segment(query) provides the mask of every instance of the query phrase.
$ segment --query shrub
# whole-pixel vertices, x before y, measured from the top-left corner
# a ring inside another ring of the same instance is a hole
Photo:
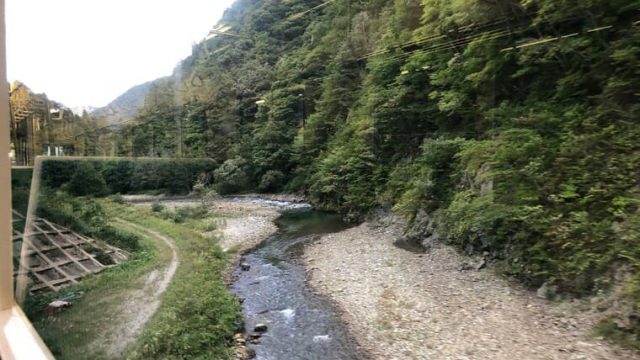
[[[208,215],[208,210],[207,206],[203,205],[198,206],[190,207],[182,207],[176,208],[174,212],[171,213],[169,217],[176,223],[182,223],[189,219],[202,219]]]
[[[203,232],[209,232],[213,231],[217,229],[219,225],[218,221],[214,219],[209,219],[201,224],[198,229]]]
[[[41,181],[44,186],[54,189],[58,189],[63,185],[69,182],[76,171],[80,161],[53,160],[48,159],[42,162],[41,173]]]
[[[115,203],[119,204],[123,204],[125,203],[125,199],[124,198],[121,194],[118,193],[113,195],[109,199]]]
[[[102,175],[97,171],[93,164],[86,162],[81,162],[76,169],[68,184],[67,183],[66,188],[72,195],[79,196],[84,196],[88,195],[101,196],[108,194],[108,189]]]
[[[160,202],[156,200],[157,201],[152,202],[151,206],[151,210],[154,212],[158,213],[163,211],[166,208]]]
[[[72,229],[87,236],[101,240],[128,251],[137,251],[140,247],[138,235],[110,226],[108,216],[102,207],[96,200],[88,198],[75,198],[64,192],[52,192],[46,190],[40,193],[39,204],[37,214],[53,222]]]
[[[284,185],[285,175],[281,171],[273,170],[268,170],[262,177],[259,185],[258,190],[262,192],[276,192],[281,190]]]
[[[185,208],[177,208],[172,214],[171,219],[176,223],[181,223],[185,222],[188,217],[187,212]]]
[[[249,177],[246,170],[247,162],[241,158],[228,159],[221,167],[214,171],[215,188],[218,193],[223,194],[228,194],[244,190],[248,187],[249,181]]]
[[[133,233],[119,229],[110,225],[106,225],[99,231],[98,236],[99,238],[109,242],[110,244],[125,250],[132,252],[139,250],[140,248],[139,236]]]
[[[64,185],[70,183],[81,164],[91,164],[96,172],[101,176],[106,186],[101,195],[105,195],[117,193],[126,194],[152,191],[173,194],[186,194],[190,192],[195,181],[200,177],[206,177],[217,168],[217,163],[210,159],[152,159],[138,160],[132,159],[84,160],[47,159],[42,162],[41,178],[44,186],[54,189],[59,189]]]
[[[200,197],[204,205],[208,204],[216,198],[218,197],[218,193],[214,189],[210,187],[210,176],[205,174],[201,174],[193,186],[192,194]]]
[[[132,190],[134,184],[131,183],[135,169],[135,165],[132,161],[116,160],[112,161],[108,160],[103,163],[103,175],[106,182],[109,187],[111,192],[126,194]]]

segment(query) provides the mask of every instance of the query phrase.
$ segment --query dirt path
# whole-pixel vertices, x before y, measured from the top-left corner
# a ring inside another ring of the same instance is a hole
[[[366,224],[325,237],[305,249],[304,261],[309,271],[310,282],[313,287],[333,299],[343,311],[345,320],[364,346],[371,351],[374,359],[386,360],[397,359],[509,359],[591,359],[595,360],[638,359],[638,355],[619,349],[591,336],[592,324],[588,317],[571,310],[568,306],[553,305],[529,292],[515,288],[486,269],[479,271],[459,271],[464,260],[448,246],[438,245],[427,254],[419,255],[396,248],[392,243],[395,238],[391,231]]]
[[[179,265],[179,261],[176,246],[173,240],[159,233],[117,218],[117,223],[121,226],[143,234],[147,236],[161,247],[165,247],[170,253],[170,259],[166,265],[145,275],[140,288],[131,290],[127,295],[126,300],[113,309],[113,313],[118,315],[117,321],[112,321],[113,325],[107,333],[92,345],[102,350],[110,358],[121,358],[128,347],[134,343],[141,333],[145,325],[157,310],[160,304],[162,295],[166,290]]]

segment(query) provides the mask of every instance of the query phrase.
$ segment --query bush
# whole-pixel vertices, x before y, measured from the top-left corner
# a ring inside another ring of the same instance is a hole
[[[209,213],[209,211],[206,205],[197,205],[199,206],[187,207],[181,208],[184,212],[187,217],[191,219],[202,219],[206,217]]]
[[[101,189],[101,195],[106,195],[118,193],[125,194],[147,192],[151,191],[173,194],[188,194],[192,189],[193,185],[199,177],[205,177],[217,168],[217,163],[210,159],[153,159],[137,160],[133,159],[85,160],[48,159],[42,162],[41,178],[44,186],[54,189],[60,189],[64,184],[69,184],[81,165],[86,171],[88,166],[83,164],[91,164],[106,185],[106,189]],[[69,192],[85,195],[89,191],[84,191],[80,188]],[[83,179],[79,178],[77,182],[81,183]]]
[[[233,193],[247,189],[249,182],[249,177],[247,173],[247,162],[241,158],[228,159],[221,167],[214,171],[215,189],[220,194],[226,194]]]
[[[121,194],[118,193],[113,195],[109,199],[115,203],[119,204],[123,204],[125,203],[125,199],[124,198]]]
[[[187,217],[187,213],[184,208],[177,208],[171,215],[171,219],[176,223],[182,223],[186,221]]]
[[[58,189],[62,186],[70,181],[78,166],[81,161],[75,161],[57,160],[47,159],[42,162],[41,173],[41,184],[52,189]]]
[[[204,206],[209,204],[218,197],[218,193],[210,186],[210,178],[212,177],[205,174],[201,174],[203,175],[199,176],[196,182],[193,186],[192,194],[200,197]]]
[[[44,190],[40,195],[37,214],[53,222],[69,228],[84,235],[104,241],[112,245],[123,249],[132,252],[136,251],[140,249],[139,237],[135,234],[116,228],[110,225],[108,216],[101,205],[95,199],[85,198],[75,198],[64,192],[53,192]]]
[[[100,239],[104,239],[112,245],[131,252],[134,252],[140,249],[139,236],[133,233],[128,232],[112,226],[110,225],[106,225],[99,231],[98,236]]]
[[[108,189],[102,175],[97,171],[93,164],[86,162],[81,162],[74,173],[66,187],[69,193],[76,196],[84,196],[88,195],[101,196],[108,194]]]
[[[210,232],[216,230],[219,226],[219,221],[215,219],[210,219],[200,224],[199,229],[200,231],[205,232]]]
[[[281,171],[273,170],[268,170],[262,177],[258,189],[261,192],[275,192],[279,191],[283,188],[285,179],[285,175]]]
[[[154,212],[158,213],[163,211],[166,208],[160,202],[156,200],[157,201],[152,202],[151,206],[151,210]]]
[[[169,214],[169,218],[173,220],[176,223],[182,223],[189,219],[202,219],[208,215],[208,210],[207,206],[203,205],[191,207],[180,207],[175,209],[175,211]]]
[[[135,165],[132,161],[116,160],[118,161],[108,160],[102,163],[103,167],[103,175],[106,182],[109,187],[111,192],[126,194],[132,190],[134,184],[131,183],[135,169]]]

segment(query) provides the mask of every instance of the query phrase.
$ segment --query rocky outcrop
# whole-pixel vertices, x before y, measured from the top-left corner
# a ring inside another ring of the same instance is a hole
[[[434,226],[434,219],[423,210],[419,210],[412,221],[407,226],[402,235],[393,243],[397,246],[415,252],[425,252],[431,249],[434,243],[438,241],[438,236],[435,231]]]

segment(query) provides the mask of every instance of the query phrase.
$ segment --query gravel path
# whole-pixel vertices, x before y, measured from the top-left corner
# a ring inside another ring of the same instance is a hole
[[[571,311],[567,305],[553,305],[529,292],[510,285],[487,269],[460,271],[464,259],[449,247],[437,244],[428,254],[414,254],[393,246],[394,232],[366,224],[335,234],[327,235],[305,248],[303,259],[309,271],[309,281],[314,288],[334,300],[342,310],[345,321],[365,348],[370,350],[374,359],[386,360],[397,359],[509,359],[591,359],[596,360],[639,359],[639,355],[618,349],[590,336],[592,324],[589,317]]]

